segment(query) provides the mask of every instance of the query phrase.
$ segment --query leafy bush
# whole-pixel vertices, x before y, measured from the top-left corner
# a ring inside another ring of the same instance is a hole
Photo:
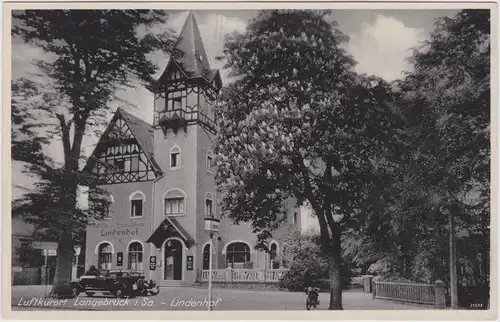
[[[289,270],[280,281],[280,287],[285,288],[291,291],[303,291],[305,287],[312,286],[319,287],[322,289],[329,289],[329,266],[327,254],[322,253],[319,244],[319,237],[316,235],[301,235],[295,231],[290,234],[285,242],[283,253],[284,259],[288,264]],[[352,275],[347,265],[342,265],[341,270],[341,276],[344,287],[349,287]]]

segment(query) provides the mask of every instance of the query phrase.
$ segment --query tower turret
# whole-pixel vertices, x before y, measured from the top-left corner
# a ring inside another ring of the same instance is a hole
[[[189,124],[199,124],[212,132],[216,131],[213,108],[216,99],[222,85],[221,77],[218,69],[211,69],[196,20],[194,13],[190,12],[185,22],[177,42],[176,47],[178,54],[171,57],[164,72],[157,82],[155,93],[154,127],[163,129],[164,134],[170,128],[176,133],[181,128],[187,132]]]

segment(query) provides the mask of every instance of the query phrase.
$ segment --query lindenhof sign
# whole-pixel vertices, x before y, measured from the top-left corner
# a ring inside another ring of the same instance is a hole
[[[140,228],[118,228],[108,229],[102,228],[101,231],[101,236],[133,236],[138,235],[139,229]]]
[[[118,223],[112,224],[104,223],[100,223],[92,226],[95,228],[100,228],[100,236],[136,236],[139,234],[139,230],[144,224],[124,224]]]

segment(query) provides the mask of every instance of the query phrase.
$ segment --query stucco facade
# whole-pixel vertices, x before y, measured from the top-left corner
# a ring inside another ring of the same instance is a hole
[[[88,165],[89,170],[105,176],[103,187],[109,192],[111,204],[106,218],[88,228],[86,242],[86,269],[93,265],[102,269],[128,269],[143,272],[145,276],[161,283],[174,283],[191,284],[196,281],[197,271],[208,268],[208,248],[209,236],[204,229],[204,217],[209,216],[220,217],[212,153],[216,132],[212,108],[221,85],[220,73],[216,70],[212,70],[208,64],[194,16],[190,14],[181,32],[178,48],[186,53],[183,57],[169,62],[153,94],[154,99],[153,124],[149,124],[119,109],[94,152],[94,158],[109,166]],[[249,224],[234,225],[230,219],[223,218],[220,224],[220,232],[214,240],[213,268],[276,268],[282,265],[280,258],[283,242],[291,226],[301,229],[300,210],[290,207],[288,211],[288,224],[274,233],[269,245],[273,251],[273,255],[255,249],[257,238]],[[113,128],[127,139],[117,143],[109,139]],[[118,147],[109,148],[110,143]]]

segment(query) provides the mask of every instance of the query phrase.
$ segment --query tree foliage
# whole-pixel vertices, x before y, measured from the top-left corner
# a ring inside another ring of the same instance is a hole
[[[462,10],[452,18],[444,17],[438,20],[430,39],[415,51],[411,59],[415,68],[403,80],[393,84],[394,96],[405,120],[405,142],[407,142],[391,184],[384,189],[399,197],[386,205],[387,211],[381,213],[381,220],[389,224],[379,232],[364,230],[352,231],[344,237],[345,253],[353,255],[359,263],[378,263],[372,267],[387,276],[404,278],[424,282],[439,279],[448,281],[449,254],[448,239],[450,233],[447,214],[451,211],[457,225],[455,232],[459,251],[458,257],[462,267],[466,262],[475,263],[475,279],[479,281],[489,274],[490,160],[490,13],[486,10]]]
[[[107,199],[103,191],[97,187],[95,178],[81,171],[85,158],[81,155],[85,135],[92,136],[109,109],[109,103],[119,87],[133,86],[138,81],[147,86],[152,86],[156,67],[148,59],[148,55],[160,50],[169,52],[173,48],[174,42],[168,29],[156,34],[152,27],[166,22],[167,13],[159,10],[27,10],[12,12],[15,22],[12,34],[22,38],[25,42],[43,49],[47,56],[35,62],[45,77],[45,84],[36,81],[33,75],[13,83],[12,118],[14,126],[12,133],[13,159],[27,163],[27,171],[38,177],[37,190],[26,194],[21,199],[14,202],[13,214],[21,214],[25,220],[53,235],[58,244],[58,254],[53,291],[55,295],[63,293],[70,280],[73,249],[77,237],[91,220],[102,218]],[[60,141],[64,155],[63,165],[56,163],[44,150],[44,144]],[[78,189],[82,186],[89,187],[91,206],[85,211],[77,206]]]
[[[358,219],[360,214],[369,206],[371,199],[380,197],[372,193],[374,185],[378,185],[391,170],[392,159],[397,153],[398,129],[402,126],[388,98],[389,86],[380,79],[358,75],[353,71],[354,61],[340,45],[348,39],[331,23],[326,21],[327,11],[272,10],[261,12],[243,34],[235,34],[227,40],[224,52],[228,67],[238,79],[226,89],[216,112],[220,127],[216,148],[218,169],[216,180],[223,195],[222,208],[226,215],[236,221],[251,222],[256,232],[271,232],[282,220],[286,203],[292,199],[299,205],[308,202],[319,220],[322,246],[331,259],[333,278],[330,308],[341,309],[340,256],[340,237],[343,226]]]

